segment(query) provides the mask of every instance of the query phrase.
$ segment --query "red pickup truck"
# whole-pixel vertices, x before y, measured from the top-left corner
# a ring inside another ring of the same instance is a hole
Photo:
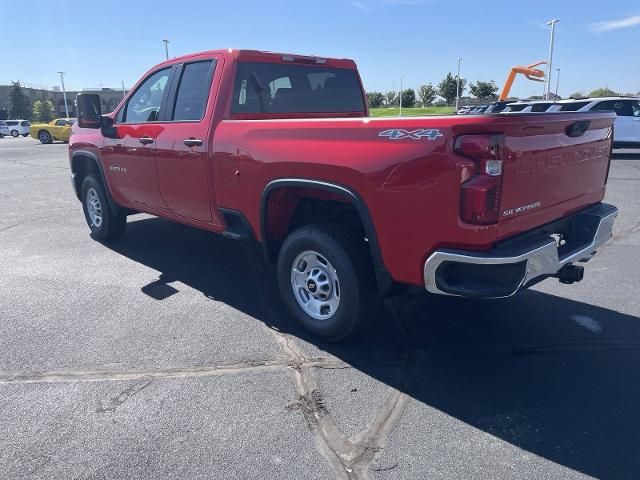
[[[261,246],[268,261],[276,264],[279,289],[289,312],[311,332],[328,340],[342,340],[375,315],[376,300],[404,285],[417,285],[437,294],[490,298],[507,297],[550,276],[568,284],[582,279],[583,268],[575,263],[586,260],[611,237],[616,208],[603,202],[611,155],[614,113],[576,113],[370,118],[359,74],[354,61],[244,50],[218,50],[175,58],[155,66],[146,73],[112,114],[102,116],[98,95],[78,95],[78,118],[69,143],[72,182],[95,240],[113,240],[124,232],[128,213],[145,212]]]

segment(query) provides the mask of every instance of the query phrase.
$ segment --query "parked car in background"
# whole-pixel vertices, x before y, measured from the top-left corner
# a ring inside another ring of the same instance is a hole
[[[16,137],[21,136],[25,137],[29,135],[29,129],[31,125],[29,121],[25,120],[4,120],[5,123],[9,130],[11,136]]]
[[[0,121],[0,138],[10,135],[10,132],[8,127],[4,121]]]
[[[49,144],[56,140],[59,141],[68,142],[71,134],[71,126],[78,120],[74,118],[58,118],[46,124],[42,123],[32,124],[29,133],[32,138],[39,140],[42,144]]]
[[[557,111],[576,111],[580,112],[599,111],[606,111],[615,112],[617,116],[614,123],[614,139],[613,148],[640,148],[640,98],[628,97],[603,97],[580,100],[576,100],[566,103]]]
[[[578,100],[574,99],[565,99],[557,102],[551,107],[546,111],[551,112],[559,112],[557,111],[572,112],[579,111],[583,107],[587,106],[590,102],[590,99],[582,99]]]
[[[502,100],[504,101],[499,101],[493,102],[488,106],[484,113],[486,114],[493,113],[499,113],[503,111],[509,104],[516,102],[515,100]]]
[[[459,114],[468,114],[473,107],[474,106],[470,106],[466,105],[459,108],[456,113]]]
[[[531,112],[535,113],[539,113],[547,111],[552,106],[556,103],[552,101],[540,100],[531,100],[529,101],[520,101],[514,102],[506,106],[506,107],[503,111],[504,113],[515,112],[529,113]]]
[[[488,105],[478,105],[471,109],[468,113],[474,115],[481,114],[485,112],[488,107]]]

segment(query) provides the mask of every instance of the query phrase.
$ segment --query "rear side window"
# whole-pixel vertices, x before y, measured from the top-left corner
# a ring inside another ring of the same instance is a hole
[[[547,103],[542,103],[538,104],[533,104],[531,112],[544,112],[553,104]]]
[[[22,121],[21,124],[22,127],[29,127],[31,125],[30,122],[26,121]]]
[[[614,111],[617,115],[622,116],[634,116],[634,112],[632,106],[632,101],[616,100],[611,100],[609,101],[604,101],[599,103],[593,107],[593,110],[602,111]]]
[[[574,112],[587,105],[590,102],[573,102],[565,104],[560,108],[560,111],[572,111]]]
[[[334,113],[353,112],[364,113],[365,109],[360,83],[355,70],[326,67],[321,65],[314,66],[295,64],[283,64],[252,62],[239,62],[237,67],[231,113]]]
[[[212,73],[215,66],[215,61],[210,60],[200,62],[190,63],[185,65],[181,76],[173,112],[173,120],[199,120],[203,117],[210,90]]]

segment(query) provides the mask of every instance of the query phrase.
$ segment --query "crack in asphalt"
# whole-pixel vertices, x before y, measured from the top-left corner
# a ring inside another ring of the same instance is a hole
[[[130,398],[134,396],[151,384],[153,380],[152,378],[143,378],[143,379],[135,383],[114,397],[110,399],[108,403],[97,408],[95,413],[102,413],[115,412],[116,409],[123,404]]]
[[[288,358],[288,365],[294,374],[298,401],[284,408],[289,411],[300,411],[309,429],[314,433],[318,449],[334,468],[338,480],[365,480],[372,464],[383,450],[386,440],[397,424],[409,400],[408,395],[395,389],[388,395],[383,405],[370,422],[365,431],[350,439],[342,432],[325,404],[323,395],[312,372],[313,368],[350,368],[349,364],[342,367],[335,365],[315,364],[306,360],[304,355],[292,337],[270,328],[270,331]]]
[[[168,368],[164,369],[100,370],[59,370],[24,372],[0,372],[0,384],[73,382],[84,381],[108,381],[131,380],[146,378],[171,378],[212,376],[238,373],[245,371],[270,370],[292,367],[289,360],[285,358],[275,358],[277,359],[254,360],[248,360],[240,362],[222,362],[204,366]],[[333,358],[320,357],[305,359],[299,364],[300,368],[304,367],[333,369],[352,368],[345,363]]]

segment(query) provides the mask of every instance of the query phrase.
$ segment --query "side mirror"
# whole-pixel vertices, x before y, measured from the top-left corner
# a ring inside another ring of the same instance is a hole
[[[78,123],[79,127],[84,128],[99,129],[102,125],[102,120],[101,107],[99,95],[95,94],[78,94],[76,98],[77,113]]]

